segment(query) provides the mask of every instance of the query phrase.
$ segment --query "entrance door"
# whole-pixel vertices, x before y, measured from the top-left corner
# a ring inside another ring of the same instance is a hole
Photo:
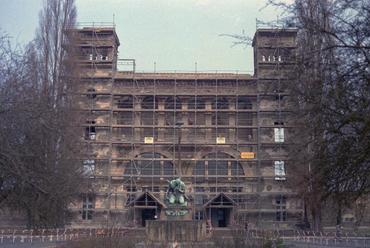
[[[226,219],[226,209],[218,209],[217,213],[218,227],[225,227],[227,226]]]
[[[211,220],[211,222],[212,226],[217,227],[227,227],[229,223],[230,214],[231,210],[230,208],[210,208]]]
[[[148,220],[154,220],[155,218],[156,213],[156,209],[143,209],[142,212],[141,216],[142,218],[142,226],[145,227],[145,221]]]

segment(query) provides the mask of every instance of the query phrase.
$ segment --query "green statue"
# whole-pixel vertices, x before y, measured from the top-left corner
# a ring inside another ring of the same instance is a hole
[[[184,182],[182,182],[180,178],[179,178],[169,181],[169,185],[168,189],[166,193],[166,197],[167,201],[170,205],[174,205],[177,204],[181,206],[187,206],[187,198],[185,195],[185,186]]]

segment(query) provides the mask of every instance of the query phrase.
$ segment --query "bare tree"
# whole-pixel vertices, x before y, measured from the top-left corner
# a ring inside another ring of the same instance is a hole
[[[267,5],[278,7],[283,13],[281,28],[290,27],[298,28],[296,60],[296,82],[289,85],[291,95],[290,100],[295,107],[294,114],[295,127],[293,137],[294,143],[290,148],[291,161],[289,170],[291,175],[288,182],[303,197],[305,204],[305,216],[307,221],[307,211],[311,214],[313,228],[318,231],[321,227],[321,212],[326,202],[334,202],[336,210],[336,224],[341,224],[343,208],[350,206],[355,200],[369,193],[370,185],[370,56],[370,2],[361,0],[296,0],[291,3],[280,0],[266,0]],[[236,39],[233,45],[244,44],[249,44],[251,39],[243,35],[225,35]]]
[[[68,215],[68,206],[79,193],[81,170],[81,164],[78,160],[79,156],[79,139],[76,114],[73,110],[73,104],[71,92],[77,75],[75,71],[69,48],[73,47],[73,41],[66,34],[66,29],[74,25],[76,16],[76,9],[72,0],[49,0],[44,3],[44,7],[40,14],[40,24],[35,41],[31,42],[24,51],[11,50],[5,38],[0,52],[4,53],[8,56],[2,57],[0,72],[4,75],[1,79],[0,98],[1,105],[0,112],[0,134],[1,138],[0,159],[1,172],[0,181],[2,189],[1,202],[6,207],[20,210],[25,213],[30,227],[40,227],[45,226],[52,227],[64,225]]]
[[[295,134],[296,145],[292,146],[292,153],[296,163],[294,169],[298,176],[296,182],[305,198],[313,217],[314,228],[319,230],[320,226],[322,203],[326,201],[334,201],[337,210],[336,224],[341,224],[343,208],[348,206],[359,197],[368,193],[370,186],[370,123],[369,119],[370,107],[370,41],[369,36],[370,2],[360,0],[297,0],[291,4],[285,4],[278,1],[268,1],[273,5],[283,8],[287,15],[286,24],[290,26],[293,22],[299,30],[298,37],[297,66],[297,82],[291,86],[294,104],[297,108],[295,114],[297,127]]]

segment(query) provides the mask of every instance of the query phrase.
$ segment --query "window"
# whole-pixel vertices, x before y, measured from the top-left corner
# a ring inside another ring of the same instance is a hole
[[[275,161],[274,164],[275,180],[286,180],[286,175],[285,170],[284,161]]]
[[[90,176],[94,174],[95,168],[95,160],[87,159],[89,160],[84,160],[83,163],[83,174],[87,176]]]
[[[197,161],[194,169],[193,170],[193,175],[202,176],[206,174],[206,170],[208,173],[208,175],[213,176],[217,175],[222,176],[233,175],[244,175],[244,171],[241,165],[235,161],[233,161],[233,157],[225,153],[219,152],[214,153],[210,153],[202,158],[205,160]]]
[[[202,98],[198,97],[194,97],[194,98],[189,99],[188,104],[188,109],[205,109],[205,102]]]
[[[250,97],[244,96],[238,96],[237,103],[237,109],[252,109],[253,107],[253,105]]]
[[[212,109],[227,109],[229,108],[229,104],[227,99],[224,97],[217,97],[215,101],[212,104]]]
[[[276,214],[276,221],[286,221],[287,217],[286,206],[286,197],[281,195],[275,198]]]
[[[196,211],[194,217],[196,220],[203,220],[204,216],[204,212],[202,211]]]
[[[175,123],[182,123],[183,121],[183,117],[182,112],[175,112],[171,111],[169,112],[165,112],[165,125],[168,126],[172,126],[177,124]]]
[[[275,94],[275,99],[276,101],[280,101],[283,100],[284,96],[284,91],[282,90],[277,90],[279,89],[273,91],[277,94]]]
[[[141,105],[142,109],[157,109],[158,107],[158,101],[155,97],[151,96],[148,96],[143,98],[142,103]]]
[[[262,56],[262,61],[265,62],[266,60],[265,56],[263,54]]]
[[[140,121],[141,125],[156,125],[157,123],[157,117],[154,112],[150,111],[145,111],[147,112],[142,112],[141,115]]]
[[[165,101],[165,109],[173,110],[174,109],[181,109],[182,107],[181,103],[179,98],[177,97],[169,96],[171,97],[168,97]]]
[[[237,125],[251,126],[253,125],[253,121],[254,117],[253,113],[243,112],[238,112],[237,115]]]
[[[82,209],[83,207],[82,214],[82,219],[85,220],[91,220],[93,215],[93,211],[92,209],[94,208],[93,201],[93,196],[86,196],[84,197],[83,198],[83,204]]]
[[[228,175],[228,162],[226,161],[213,160],[209,160],[208,163],[208,174],[211,175]]]
[[[131,125],[133,122],[133,113],[131,112],[117,112],[113,114],[116,119],[116,124],[119,125]]]
[[[126,164],[126,166],[124,174],[127,175],[175,175],[174,165],[169,161],[163,160],[160,159],[165,159],[165,157],[158,153],[146,152],[148,153],[143,153],[137,156],[135,160]]]
[[[95,126],[92,125],[95,125],[95,121],[87,121],[87,123],[89,126],[85,128],[85,140],[95,140],[96,138],[96,131]]]
[[[198,161],[197,160],[196,165],[193,171],[193,175],[205,175],[205,168],[204,161]]]
[[[120,97],[115,97],[115,101],[116,101],[117,108],[122,108],[126,109],[133,108],[133,100],[132,96],[118,96]]]
[[[229,114],[224,112],[214,112],[213,114],[212,112],[212,117],[211,121],[212,125],[229,125]]]
[[[232,161],[231,164],[231,175],[240,175],[238,176],[244,175],[244,171],[242,166],[236,161]]]
[[[278,128],[274,128],[274,134],[275,142],[280,142],[278,143],[284,142],[284,128],[280,127]]]
[[[93,88],[89,88],[87,91],[87,96],[89,99],[93,99],[96,98],[97,94],[96,96],[96,90]]]

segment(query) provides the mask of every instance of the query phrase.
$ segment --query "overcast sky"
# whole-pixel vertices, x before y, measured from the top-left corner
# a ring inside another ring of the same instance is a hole
[[[232,40],[219,34],[240,34],[244,32],[252,37],[256,29],[256,18],[263,20],[277,20],[278,12],[273,8],[264,8],[265,0],[76,0],[79,22],[113,22],[113,14],[116,26],[116,30],[121,43],[119,50],[119,58],[136,58],[138,71],[153,71],[155,61],[157,70],[193,71],[197,62],[198,71],[209,70],[215,70],[252,71],[253,67],[252,49],[241,46],[232,47]],[[15,42],[25,43],[33,38],[38,21],[38,13],[42,5],[43,0],[0,0],[1,5],[0,14],[0,27],[10,35]]]

